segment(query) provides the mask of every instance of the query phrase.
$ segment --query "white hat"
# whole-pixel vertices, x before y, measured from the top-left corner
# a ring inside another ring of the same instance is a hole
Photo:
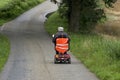
[[[62,27],[58,27],[58,31],[64,31],[64,28]]]

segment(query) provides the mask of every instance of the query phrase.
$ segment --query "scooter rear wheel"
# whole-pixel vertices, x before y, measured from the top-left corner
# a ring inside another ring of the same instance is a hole
[[[54,58],[54,64],[58,64],[58,62],[56,58]]]
[[[69,65],[70,63],[71,65],[71,58],[70,58],[67,60]]]

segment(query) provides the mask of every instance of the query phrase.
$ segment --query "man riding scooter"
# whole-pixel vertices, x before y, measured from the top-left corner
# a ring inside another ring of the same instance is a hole
[[[69,51],[69,47],[70,39],[67,33],[65,31],[64,33],[64,28],[62,27],[58,27],[58,31],[53,37],[53,42],[55,46],[56,53],[55,58],[55,63],[60,62],[66,62],[66,61],[70,63],[72,62],[70,62],[70,58],[69,54],[67,54],[68,49]]]

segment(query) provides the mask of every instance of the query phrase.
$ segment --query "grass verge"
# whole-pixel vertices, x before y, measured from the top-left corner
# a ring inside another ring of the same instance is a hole
[[[87,34],[73,33],[69,33],[71,38],[71,52],[80,60],[93,72],[101,79],[99,80],[120,80],[120,40],[118,39],[111,39],[105,38],[101,36],[94,34]],[[50,35],[51,35],[55,33],[56,33],[57,27],[60,26],[65,26],[63,27],[67,28],[67,25],[66,20],[60,18],[57,12],[53,14],[52,14],[46,22],[45,24],[45,28]]]
[[[8,58],[10,50],[10,45],[9,41],[7,37],[1,34],[0,35],[0,72],[2,70]]]

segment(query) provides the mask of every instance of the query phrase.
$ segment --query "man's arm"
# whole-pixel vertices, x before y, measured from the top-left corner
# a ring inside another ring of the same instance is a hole
[[[56,42],[57,35],[55,34],[52,41],[53,43],[57,43]]]

